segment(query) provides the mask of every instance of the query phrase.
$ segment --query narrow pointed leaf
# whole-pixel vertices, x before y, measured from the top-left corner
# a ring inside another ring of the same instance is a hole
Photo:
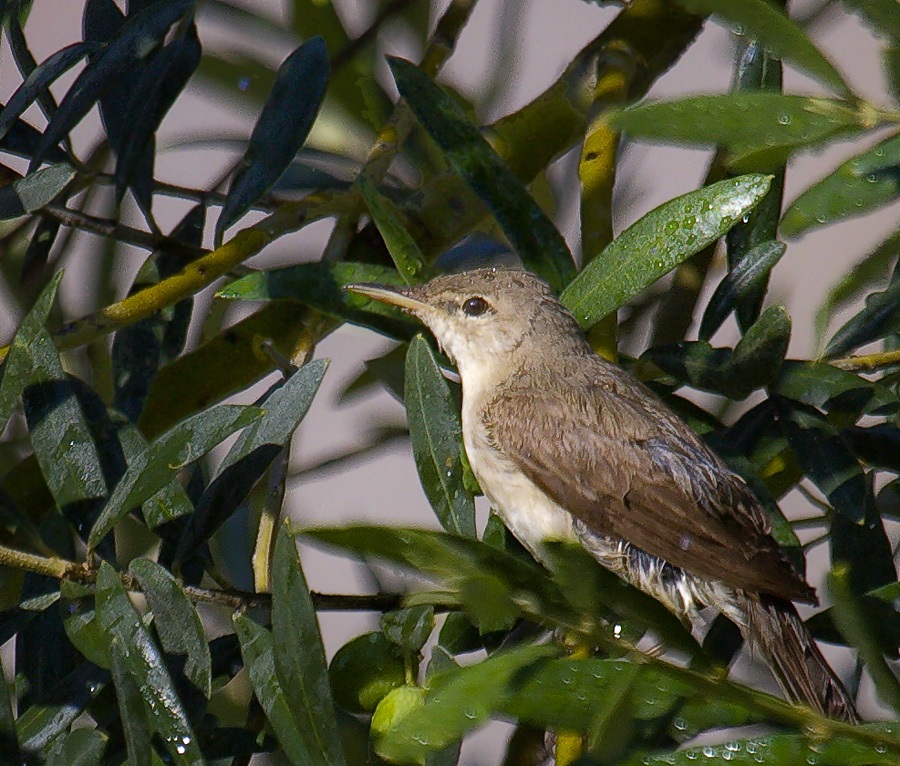
[[[16,90],[0,113],[0,137],[4,137],[16,122],[17,118],[38,98],[40,94],[46,92],[50,84],[84,57],[97,51],[100,46],[92,42],[80,42],[65,47],[50,56],[35,69]]]
[[[324,98],[329,75],[328,52],[323,38],[317,36],[309,39],[288,56],[279,69],[268,97],[251,135],[246,153],[229,189],[228,196],[216,228],[218,241],[224,231],[241,216],[274,185],[290,164],[308,136]]]
[[[620,235],[581,272],[562,294],[561,299],[583,327],[589,327],[625,303],[676,266],[723,235],[764,197],[770,187],[770,176],[751,174],[720,182],[665,203],[646,215]]]
[[[765,0],[675,0],[687,10],[698,15],[715,14],[739,28],[745,34],[756,39],[774,55],[822,82],[841,95],[851,95],[850,89],[830,61],[814,46],[801,27],[786,16],[784,12]]]
[[[128,766],[151,766],[153,750],[151,740],[152,735],[145,705],[139,686],[126,665],[124,653],[118,639],[113,639],[110,643],[111,670],[128,757]]]
[[[459,740],[468,731],[484,723],[504,706],[512,696],[515,676],[530,666],[559,652],[554,646],[528,646],[499,653],[476,665],[449,671],[434,678],[426,696],[424,706],[413,710],[379,738],[375,744],[376,753],[391,761],[402,762],[421,762],[427,755]]]
[[[146,701],[151,727],[162,739],[173,762],[177,764],[203,764],[204,761],[186,712],[178,696],[159,649],[154,642],[140,615],[131,602],[116,572],[105,561],[101,566],[97,580],[97,617],[112,641],[117,640],[121,648],[124,671],[130,674]]]
[[[16,732],[15,718],[12,708],[9,687],[4,674],[0,671],[0,681],[2,685],[0,689],[0,759],[6,763],[20,763],[22,759]]]
[[[292,711],[281,682],[275,671],[273,634],[242,613],[236,613],[233,617],[233,622],[241,647],[241,652],[255,694],[288,760],[295,766],[307,766],[321,762],[317,760],[312,760],[307,746],[306,733],[302,731]]]
[[[101,766],[107,743],[107,735],[96,729],[88,728],[76,728],[64,734],[54,741],[52,746],[46,752],[46,760],[43,766]]]
[[[455,101],[423,72],[408,61],[389,57],[389,63],[400,93],[427,132],[438,144],[453,167],[488,206],[510,242],[526,267],[544,278],[558,291],[570,282],[575,273],[574,262],[563,237],[509,168],[491,147]]]
[[[181,586],[165,568],[147,558],[139,557],[130,562],[129,571],[139,582],[152,610],[156,629],[164,650],[170,653],[184,655],[187,659],[184,669],[185,674],[208,698],[211,693],[211,660],[209,646],[196,608],[187,598]]]
[[[60,163],[34,172],[8,186],[0,187],[0,220],[11,219],[37,211],[51,202],[60,194],[76,175],[75,170],[67,163]]]
[[[297,724],[306,757],[305,763],[315,766],[342,766],[344,759],[336,722],[323,645],[314,608],[298,557],[295,540],[283,523],[278,530],[273,559],[273,598],[272,617],[275,671]]]
[[[193,7],[195,0],[164,0],[127,19],[111,42],[80,74],[70,88],[47,127],[31,161],[30,169],[35,169],[41,162],[46,152],[63,138],[87,113],[98,100],[105,90],[128,70],[134,61],[144,58],[154,47],[150,44],[163,38],[173,24]]]
[[[773,167],[781,163],[795,150],[872,128],[871,120],[852,104],[843,101],[767,92],[753,92],[693,97],[671,102],[647,103],[628,108],[612,118],[613,124],[633,137],[703,145],[719,145],[729,151],[735,159],[757,154]]]
[[[91,549],[98,544],[122,517],[168,485],[175,477],[178,471],[199,459],[233,432],[248,425],[261,416],[262,412],[256,408],[233,405],[221,405],[190,418],[175,426],[152,443],[130,463],[126,472],[113,492],[91,531],[88,543]]]
[[[89,429],[44,322],[49,314],[62,274],[60,273],[46,287],[16,333],[0,380],[0,422],[5,424],[19,396],[23,399],[26,417],[36,457],[55,500],[61,507],[73,502],[104,496],[107,490],[98,453]]]
[[[234,513],[253,487],[289,443],[292,435],[308,411],[329,364],[324,360],[316,360],[303,366],[268,396],[262,404],[264,415],[244,431],[234,443],[198,503],[194,516],[190,519],[179,544],[176,560],[183,561],[204,542]]]
[[[381,235],[398,271],[408,285],[429,277],[424,258],[415,241],[405,227],[399,209],[386,197],[380,194],[376,188],[365,177],[360,177],[359,188],[365,200],[371,216]]]
[[[846,403],[851,397],[857,412],[893,411],[900,407],[898,396],[887,387],[850,371],[841,369],[825,363],[785,360],[773,390],[786,397],[828,411],[836,400]]]
[[[730,271],[717,287],[710,300],[702,320],[699,335],[702,340],[708,340],[738,303],[743,298],[765,283],[771,270],[785,252],[786,246],[779,242],[769,241],[758,245],[745,253],[735,268]]]
[[[900,136],[894,136],[842,164],[834,172],[805,191],[791,204],[782,218],[781,229],[786,236],[795,236],[811,229],[850,217],[865,214],[896,199],[900,194]]]
[[[462,446],[462,427],[458,409],[429,345],[421,335],[412,340],[407,354],[406,371],[404,388],[412,447],[422,486],[441,524],[447,531],[475,537],[475,520],[474,497],[463,483]]]
[[[884,337],[900,329],[900,279],[896,279],[886,290],[869,294],[866,299],[865,306],[860,312],[846,323],[836,332],[827,345],[826,354],[831,357],[839,357],[858,347]]]

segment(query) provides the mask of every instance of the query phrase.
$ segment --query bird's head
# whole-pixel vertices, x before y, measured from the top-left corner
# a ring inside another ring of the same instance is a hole
[[[485,268],[436,278],[424,284],[405,287],[392,287],[370,284],[348,285],[347,290],[406,309],[426,325],[446,352],[456,363],[464,383],[474,376],[492,376],[496,371],[507,368],[516,354],[534,352],[533,339],[542,337],[561,338],[564,346],[569,341],[580,347],[584,342],[574,318],[558,301],[547,284],[526,271]],[[550,352],[563,351],[556,342]],[[540,347],[543,354],[548,344],[542,343]]]

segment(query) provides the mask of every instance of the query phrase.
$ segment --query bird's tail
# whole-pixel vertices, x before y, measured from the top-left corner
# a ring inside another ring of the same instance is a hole
[[[747,622],[741,629],[752,651],[759,654],[768,664],[788,697],[797,702],[803,702],[829,717],[856,724],[861,720],[852,699],[819,650],[792,603],[786,600],[767,597],[754,597],[747,595],[744,606]]]

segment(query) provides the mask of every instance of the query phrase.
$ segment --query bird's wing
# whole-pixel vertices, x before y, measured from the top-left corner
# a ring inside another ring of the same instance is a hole
[[[768,517],[744,482],[724,466],[692,432],[654,396],[634,381],[603,382],[581,375],[568,386],[564,369],[551,385],[542,386],[535,379],[514,388],[498,387],[494,402],[485,411],[513,400],[517,418],[491,418],[484,425],[494,446],[516,464],[546,494],[597,533],[621,539],[692,574],[718,580],[751,593],[762,592],[793,600],[815,601],[815,593],[796,572],[771,535]]]

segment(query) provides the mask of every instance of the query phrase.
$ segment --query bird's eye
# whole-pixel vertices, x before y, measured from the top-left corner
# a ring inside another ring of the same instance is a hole
[[[489,303],[483,298],[479,296],[475,296],[465,300],[462,304],[462,311],[467,315],[473,317],[481,315],[488,311],[490,307]]]

